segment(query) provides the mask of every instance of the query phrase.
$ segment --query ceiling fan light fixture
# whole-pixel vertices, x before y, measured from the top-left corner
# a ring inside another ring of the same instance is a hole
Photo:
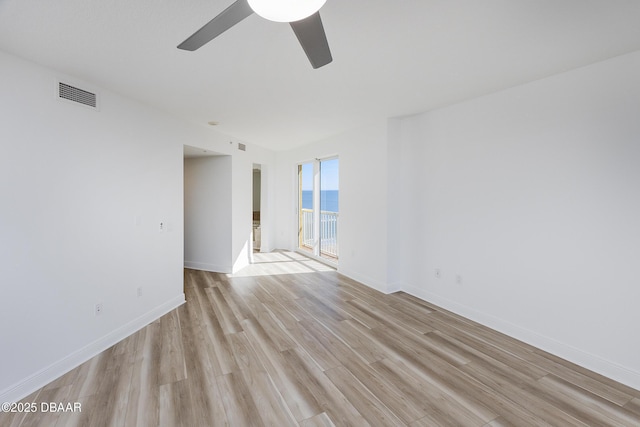
[[[312,15],[318,11],[324,4],[327,0],[248,0],[249,5],[254,12],[265,19],[277,22],[294,22],[299,21]]]

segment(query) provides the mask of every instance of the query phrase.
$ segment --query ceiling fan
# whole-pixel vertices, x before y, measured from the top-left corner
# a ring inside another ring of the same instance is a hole
[[[327,0],[236,0],[236,1],[179,45],[179,49],[193,51],[201,47],[241,21],[254,13],[266,19],[278,22],[288,22],[293,30],[314,69],[319,68],[331,62],[332,58],[321,19],[318,11]]]

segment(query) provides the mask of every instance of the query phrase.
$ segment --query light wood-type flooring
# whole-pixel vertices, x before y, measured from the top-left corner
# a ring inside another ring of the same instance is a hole
[[[640,392],[567,362],[404,293],[384,295],[340,275],[321,264],[294,253],[256,254],[257,262],[234,276],[190,270],[184,271],[187,303],[26,398],[24,402],[81,402],[82,413],[0,415],[0,426],[188,426],[413,426],[640,426]]]

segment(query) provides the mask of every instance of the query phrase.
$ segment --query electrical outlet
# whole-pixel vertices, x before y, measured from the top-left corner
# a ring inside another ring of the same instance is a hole
[[[463,283],[462,277],[459,273],[457,276],[456,274],[456,283],[460,285]]]
[[[441,278],[441,271],[438,267],[436,270],[435,268],[435,277],[439,279]]]
[[[95,315],[97,316],[101,314],[103,310],[103,304],[101,303],[99,303],[95,305]]]
[[[138,287],[137,290],[137,296],[140,297],[142,296],[142,287]]]
[[[159,224],[159,232],[164,232],[166,228],[166,224],[165,223],[161,221]]]

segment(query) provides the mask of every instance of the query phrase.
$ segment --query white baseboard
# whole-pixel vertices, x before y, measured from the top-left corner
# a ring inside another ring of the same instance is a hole
[[[0,392],[0,402],[16,402],[22,399],[73,369],[132,334],[174,309],[185,303],[185,294],[181,294],[157,307],[97,340],[43,369]]]
[[[581,366],[640,391],[640,372],[631,369],[556,340],[521,327],[504,320],[457,303],[433,293],[408,285],[404,285],[402,290],[412,295],[488,327]]]
[[[186,268],[204,271],[230,274],[232,271],[232,265],[221,265],[204,263],[188,261],[184,261],[184,267]]]

